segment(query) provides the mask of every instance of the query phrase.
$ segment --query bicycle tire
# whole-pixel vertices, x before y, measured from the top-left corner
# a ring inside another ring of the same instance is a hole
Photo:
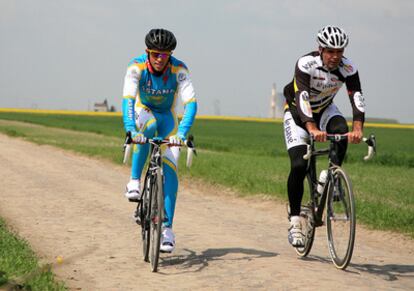
[[[345,270],[349,263],[352,257],[355,239],[356,223],[355,204],[351,181],[345,171],[342,168],[338,167],[333,172],[333,181],[331,178],[328,185],[328,195],[326,208],[327,214],[327,230],[328,246],[331,258],[335,266],[339,269]]]
[[[306,178],[308,187],[304,187],[304,197],[309,198],[309,204],[301,206],[301,215],[304,219],[307,225],[302,226],[305,237],[304,242],[304,247],[295,248],[296,253],[301,257],[306,257],[312,249],[315,233],[316,228],[314,222],[314,202],[312,198],[312,192],[314,190],[312,181],[308,173]]]
[[[151,268],[153,272],[157,272],[159,260],[160,251],[160,247],[162,231],[162,225],[164,217],[164,202],[163,179],[161,168],[157,168],[156,173],[152,186],[152,191],[151,215],[150,230],[151,234],[150,251],[150,258]]]
[[[140,208],[141,224],[141,234],[143,251],[143,255],[144,261],[149,262],[150,235],[150,209],[151,202],[150,187],[151,179],[147,176],[144,183],[142,199]]]

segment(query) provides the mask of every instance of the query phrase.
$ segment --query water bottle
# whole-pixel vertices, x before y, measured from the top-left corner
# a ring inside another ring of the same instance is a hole
[[[317,192],[321,195],[322,195],[324,187],[327,177],[327,170],[322,170],[319,177],[317,188]]]

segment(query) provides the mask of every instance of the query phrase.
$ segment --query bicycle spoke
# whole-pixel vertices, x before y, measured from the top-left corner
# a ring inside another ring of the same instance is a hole
[[[162,223],[164,207],[164,204],[162,176],[160,169],[156,169],[156,177],[154,182],[152,186],[152,190],[151,194],[153,198],[153,202],[151,205],[152,212],[153,214],[151,218],[151,247],[150,256],[151,268],[153,272],[157,271],[160,252],[161,236]]]
[[[341,168],[337,168],[334,173],[334,182],[329,184],[327,214],[329,219],[327,221],[328,244],[332,260],[337,268],[345,269],[351,260],[355,236],[355,210],[353,193],[349,178]]]
[[[314,217],[312,197],[313,186],[312,185],[311,178],[308,176],[305,182],[304,193],[304,197],[310,201],[308,205],[301,207],[301,215],[304,220],[303,231],[305,235],[304,243],[305,243],[304,247],[294,248],[297,254],[302,257],[306,257],[309,253],[312,247],[314,239],[315,233],[315,228]]]
[[[143,189],[143,195],[140,209],[141,223],[141,234],[142,238],[143,254],[144,261],[148,262],[149,260],[150,235],[150,225],[149,220],[150,214],[149,210],[150,210],[149,204],[150,206],[150,198],[149,193],[147,189]]]

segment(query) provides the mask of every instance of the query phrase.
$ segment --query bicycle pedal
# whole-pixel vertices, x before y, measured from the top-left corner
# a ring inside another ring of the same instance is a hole
[[[134,221],[139,225],[141,225],[141,221],[140,217],[133,217]]]
[[[128,201],[131,202],[135,203],[139,203],[141,201],[138,199],[128,198]]]

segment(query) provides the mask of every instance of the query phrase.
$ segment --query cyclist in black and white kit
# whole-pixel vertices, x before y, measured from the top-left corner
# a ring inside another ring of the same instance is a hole
[[[304,189],[303,184],[306,173],[307,161],[302,159],[307,149],[306,142],[310,133],[318,142],[326,141],[326,133],[348,134],[348,140],[337,142],[338,154],[336,164],[341,165],[346,152],[348,142],[358,143],[362,140],[365,107],[358,72],[354,64],[347,58],[343,56],[344,50],[349,40],[348,36],[343,29],[335,26],[327,26],[318,31],[317,38],[319,45],[319,50],[303,56],[297,61],[293,80],[284,89],[286,104],[284,118],[284,131],[286,144],[291,163],[291,168],[288,180],[288,191],[290,210],[290,225],[288,237],[291,244],[295,247],[303,246],[302,220],[300,216],[300,208]],[[333,102],[335,96],[344,83],[346,85],[353,112],[353,124],[352,131],[348,132],[348,128],[346,120]]]

